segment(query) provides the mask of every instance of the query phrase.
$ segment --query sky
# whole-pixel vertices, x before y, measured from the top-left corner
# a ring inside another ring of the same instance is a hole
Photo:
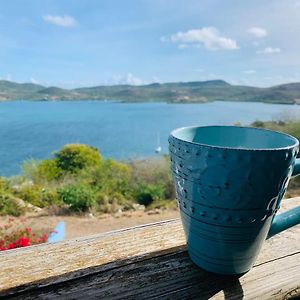
[[[20,82],[30,82],[50,86],[57,86],[68,88],[86,86],[120,84],[148,84],[154,82],[200,81],[205,80],[222,79],[234,84],[261,86],[270,86],[283,83],[300,81],[300,0],[253,0],[249,1],[235,0],[93,0],[86,1],[80,0],[0,0],[0,79]]]

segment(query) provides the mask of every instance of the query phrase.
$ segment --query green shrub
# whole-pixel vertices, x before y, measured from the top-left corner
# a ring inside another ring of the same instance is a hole
[[[144,183],[140,183],[142,184],[139,184],[134,192],[134,196],[136,200],[139,204],[147,206],[151,204],[153,201],[157,200],[164,199],[165,190],[163,185],[155,185]]]
[[[290,120],[284,121],[279,120],[275,121],[270,121],[264,122],[260,121],[256,121],[250,125],[257,127],[261,127],[272,130],[279,131],[292,135],[299,139],[300,137],[300,121],[298,120]]]
[[[131,192],[130,181],[131,171],[128,165],[120,162],[115,161],[111,159],[106,159],[108,160],[103,160],[101,165],[97,167],[87,169],[80,173],[80,180],[81,182],[91,186],[94,186],[102,193],[106,195],[112,195],[117,193],[129,199],[132,199]]]
[[[22,168],[23,173],[26,179],[32,181],[36,184],[39,184],[45,186],[52,187],[63,182],[66,178],[70,179],[74,175],[79,176],[77,175],[84,170],[89,172],[94,168],[101,166],[102,159],[100,154],[97,149],[86,145],[76,144],[67,144],[60,150],[54,154],[54,158],[43,160],[39,162],[35,160],[28,160],[23,163]],[[90,173],[89,177],[91,177]]]
[[[55,190],[51,190],[43,189],[41,193],[41,200],[43,204],[43,208],[44,207],[55,205],[60,206],[58,205],[62,204],[62,203],[57,192]]]
[[[0,177],[0,190],[6,190],[8,187],[8,182],[4,179],[6,178]]]
[[[22,172],[25,178],[34,182],[34,183],[43,185],[47,184],[52,181],[57,180],[60,178],[63,173],[62,169],[59,168],[55,159],[47,159],[39,162],[40,161],[33,160],[29,160],[25,161],[22,165]]]
[[[19,216],[25,212],[25,206],[23,202],[15,196],[12,193],[12,192],[9,187],[9,181],[1,177],[0,178],[0,214],[1,216],[6,215]]]
[[[252,125],[254,127],[260,128],[264,128],[265,127],[265,123],[261,121],[258,120],[258,121],[253,122]]]
[[[130,162],[129,165],[132,169],[132,173],[130,185],[132,188],[135,184],[140,182],[158,186],[163,186],[165,193],[162,199],[175,199],[175,191],[172,177],[170,169],[170,163],[169,156],[166,155],[162,158],[158,158],[142,160],[135,160]]]
[[[95,200],[96,196],[94,191],[88,186],[87,185],[83,185],[77,184],[79,185],[71,185],[58,189],[58,193],[60,198],[64,203],[68,204],[71,210],[78,212],[83,212],[87,211],[95,204]]]
[[[66,207],[66,203],[71,211],[86,211],[92,208],[101,212],[114,212],[120,209],[131,209],[134,201],[144,205],[149,205],[154,202],[155,206],[166,199],[175,199],[175,193],[170,168],[168,155],[158,159],[137,160],[126,163],[116,161],[112,159],[103,159],[97,149],[86,145],[76,144],[68,144],[55,153],[53,158],[40,161],[28,160],[22,166],[23,172],[22,176],[17,176],[8,180],[0,178],[0,187],[6,194],[20,198],[26,202],[42,208],[49,206]]]
[[[28,184],[24,184],[26,185],[22,185],[16,193],[18,197],[22,199],[22,200],[35,206],[42,207],[44,207],[43,203],[41,201],[41,193],[42,189],[40,186],[36,185]]]
[[[35,176],[34,180],[37,181],[42,179],[43,180],[48,181],[57,180],[62,174],[62,169],[60,168],[59,167],[56,161],[52,159],[46,159],[48,160],[43,160],[39,163],[37,167]]]
[[[103,213],[114,213],[118,211],[120,209],[124,210],[128,210],[132,208],[132,206],[133,202],[124,197],[125,196],[121,194],[116,192],[109,195],[106,194],[102,192],[100,192],[97,196],[96,205],[95,207],[96,211]]]
[[[101,190],[107,193],[119,193],[125,195],[129,192],[129,183],[131,172],[130,174],[130,169],[126,164],[115,161],[111,159],[107,159],[109,160],[105,160],[101,168],[102,177],[99,183],[101,187]]]
[[[18,198],[2,190],[0,190],[0,215],[2,216],[7,215],[11,215],[17,217],[21,215],[25,212],[25,208],[24,206]]]
[[[23,176],[17,176],[18,181],[19,180],[22,178],[19,177],[24,177],[23,179],[25,178],[28,180],[35,180],[33,179],[36,175],[36,173],[37,167],[39,162],[36,160],[32,159],[28,159],[24,161],[21,166]]]
[[[160,199],[162,200],[156,200],[152,202],[148,207],[147,205],[147,210],[156,209],[156,208],[161,209],[173,209],[173,210],[177,209],[177,203],[175,199],[171,200],[166,200]]]
[[[38,207],[42,208],[47,207],[51,205],[55,205],[59,204],[60,201],[56,191],[46,189],[41,187],[41,186],[34,184],[27,184],[22,186],[16,191],[16,195],[24,201]]]
[[[101,156],[99,152],[96,148],[81,144],[69,144],[64,146],[61,150],[55,153],[55,159],[58,167],[64,171],[74,173],[78,172],[80,170],[85,169],[91,167],[95,167],[100,165],[102,160]]]

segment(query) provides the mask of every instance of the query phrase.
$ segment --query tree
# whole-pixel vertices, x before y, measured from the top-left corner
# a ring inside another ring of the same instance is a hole
[[[64,146],[61,150],[55,153],[55,159],[58,167],[66,172],[76,173],[80,170],[98,166],[101,164],[102,158],[99,152],[96,148],[89,146],[81,144],[69,144]]]

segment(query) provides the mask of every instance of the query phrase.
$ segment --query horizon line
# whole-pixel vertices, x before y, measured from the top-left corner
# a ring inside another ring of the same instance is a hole
[[[27,82],[22,82],[3,79],[0,79],[0,82],[5,82],[23,85],[25,84],[29,84],[46,88],[57,88],[65,90],[73,90],[85,88],[104,87],[124,86],[133,87],[143,87],[157,84],[159,85],[170,84],[187,83],[185,84],[192,83],[197,83],[218,82],[223,82],[229,85],[234,86],[238,86],[251,87],[265,89],[276,87],[284,85],[296,84],[300,84],[300,82],[294,81],[296,82],[289,82],[272,85],[263,87],[259,86],[243,84],[235,84],[225,81],[227,80],[221,79],[200,80],[188,81],[175,81],[159,82],[155,82],[140,84],[129,84],[125,83],[115,84],[108,84],[90,85],[72,88],[66,88],[56,85],[44,85],[39,83]]]

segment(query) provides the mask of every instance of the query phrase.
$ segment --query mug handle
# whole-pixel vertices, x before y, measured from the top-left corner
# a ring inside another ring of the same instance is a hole
[[[289,228],[298,224],[300,224],[300,206],[297,207],[289,210],[285,212],[275,216],[272,222],[272,224],[268,234],[268,235],[267,239]],[[292,176],[296,176],[300,174],[300,158],[297,158],[295,162],[294,168],[293,171]]]

